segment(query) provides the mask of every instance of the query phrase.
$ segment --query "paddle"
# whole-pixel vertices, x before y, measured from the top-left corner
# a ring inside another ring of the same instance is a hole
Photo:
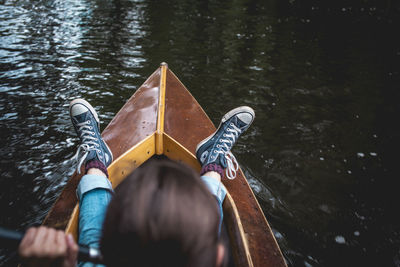
[[[24,235],[23,233],[7,229],[0,227],[0,244],[3,246],[7,246],[5,247],[16,249],[19,245]],[[102,264],[102,255],[101,255],[99,250],[94,248],[89,247],[79,246],[78,259],[78,261],[82,261],[96,263]]]

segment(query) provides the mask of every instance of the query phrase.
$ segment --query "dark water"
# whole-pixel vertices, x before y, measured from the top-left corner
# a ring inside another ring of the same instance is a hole
[[[246,1],[56,1],[0,1],[0,125],[1,129],[0,170],[0,225],[20,230],[41,222],[73,171],[73,164],[67,160],[75,151],[77,140],[70,124],[67,109],[69,101],[76,97],[84,97],[98,110],[104,127],[129,97],[161,63],[165,60],[216,123],[228,109],[244,104],[253,106],[257,116],[255,123],[234,149],[269,221],[289,265],[296,266],[400,266],[400,226],[398,185],[400,92],[400,4],[395,1],[298,1],[294,0]],[[13,252],[1,250],[0,265],[11,265]]]

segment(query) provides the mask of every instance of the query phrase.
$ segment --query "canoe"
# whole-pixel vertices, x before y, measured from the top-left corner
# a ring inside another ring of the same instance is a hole
[[[159,67],[131,97],[116,115],[101,134],[113,152],[114,160],[108,168],[110,180],[114,188],[132,171],[155,155],[164,155],[171,159],[183,162],[196,170],[200,170],[200,166],[194,155],[197,143],[215,131],[215,127],[202,108],[181,82],[168,67],[165,62]],[[284,258],[268,223],[241,169],[240,168],[235,180],[222,180],[228,191],[227,196],[223,204],[224,221],[229,239],[230,249],[235,266],[286,266]],[[78,218],[79,209],[75,192],[77,186],[82,175],[74,173],[44,220],[43,225],[64,230],[77,238]]]

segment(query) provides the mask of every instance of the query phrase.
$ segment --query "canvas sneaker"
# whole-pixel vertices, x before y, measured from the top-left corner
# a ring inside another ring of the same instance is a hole
[[[106,168],[110,165],[113,159],[112,152],[102,138],[100,132],[100,122],[97,114],[93,107],[86,101],[82,99],[74,99],[69,106],[70,117],[75,130],[80,139],[81,142],[75,155],[73,158],[78,162],[77,168],[78,174],[80,171],[81,165],[92,160],[97,160],[103,163]]]
[[[234,179],[239,166],[234,155],[230,152],[233,146],[241,134],[249,128],[255,117],[255,114],[253,109],[247,106],[244,106],[233,109],[224,115],[216,132],[204,139],[197,145],[196,152],[196,156],[202,166],[214,163],[217,164],[226,169],[226,177],[230,179]]]

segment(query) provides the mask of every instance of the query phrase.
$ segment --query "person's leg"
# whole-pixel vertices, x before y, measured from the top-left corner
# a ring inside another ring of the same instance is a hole
[[[80,173],[81,165],[84,164],[86,174],[82,177],[77,189],[80,210],[79,215],[79,233],[78,244],[98,248],[101,236],[103,222],[105,217],[107,207],[112,197],[112,186],[108,178],[107,167],[111,164],[113,156],[111,151],[101,137],[99,129],[100,124],[97,114],[91,105],[82,99],[78,99],[71,102],[70,107],[70,112],[71,120],[77,133],[80,138],[81,142],[75,157],[79,161],[77,171]],[[80,262],[78,266],[92,266],[92,264]]]
[[[94,174],[93,170],[102,172],[98,169],[90,169],[87,174],[83,176],[77,190],[77,193],[79,201],[79,226],[78,233],[79,231],[78,244],[91,247],[99,248],[99,244],[102,231],[102,226],[104,221],[107,208],[112,196],[112,187],[109,181],[105,175]],[[95,266],[99,267],[102,265],[96,265],[86,262],[79,262],[78,267],[90,267]]]
[[[202,174],[201,178],[211,193],[217,198],[218,202],[222,204],[223,200],[225,199],[226,193],[226,188],[222,185],[221,180],[221,175],[217,172],[213,171],[209,171],[203,174]]]
[[[234,109],[225,114],[222,119],[217,131],[206,138],[199,143],[196,149],[196,156],[202,167],[200,175],[202,180],[206,185],[212,194],[216,197],[220,211],[221,217],[221,224],[223,219],[222,204],[226,195],[226,189],[221,182],[221,179],[224,175],[224,170],[225,168],[227,178],[234,179],[239,166],[234,156],[230,151],[240,135],[249,128],[255,117],[254,112],[250,107],[243,106]]]
[[[212,171],[211,171],[204,173],[201,177],[201,179],[209,190],[215,197],[217,202],[220,216],[219,229],[219,233],[221,230],[223,218],[223,213],[222,204],[225,198],[226,194],[226,189],[222,183],[221,182],[221,176],[218,172]]]
[[[102,227],[107,207],[112,197],[112,188],[111,184],[104,173],[103,173],[98,169],[91,168],[82,178],[77,189],[77,194],[79,201],[79,233],[78,244],[98,248],[99,248],[99,242],[101,235]]]

